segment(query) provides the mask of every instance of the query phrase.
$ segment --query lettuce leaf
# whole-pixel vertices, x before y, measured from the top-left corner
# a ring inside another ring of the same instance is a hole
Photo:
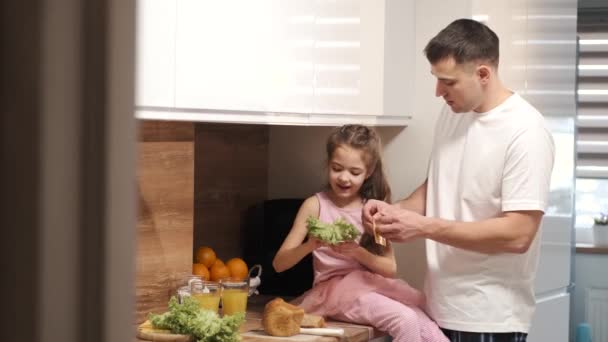
[[[216,312],[200,309],[197,301],[189,297],[184,297],[183,303],[179,304],[176,298],[172,297],[169,302],[169,310],[162,314],[150,314],[149,319],[154,327],[160,329],[168,329],[173,333],[180,334],[191,335],[199,342],[236,342],[241,340],[239,329],[244,320],[244,314],[242,313],[220,317]]]
[[[329,244],[335,245],[344,242],[355,240],[361,233],[351,224],[342,218],[337,219],[332,223],[325,223],[310,215],[307,220],[307,228],[309,234],[318,239]]]

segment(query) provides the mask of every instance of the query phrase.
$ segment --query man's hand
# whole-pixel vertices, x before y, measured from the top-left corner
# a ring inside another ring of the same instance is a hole
[[[429,222],[428,218],[415,212],[395,206],[385,206],[376,212],[372,218],[375,222],[376,232],[390,241],[399,242],[404,242],[425,236],[425,228]]]
[[[373,225],[372,219],[374,215],[385,209],[383,208],[391,207],[391,205],[385,202],[371,199],[366,202],[363,208],[362,213],[362,222],[364,227],[367,232],[373,235]]]

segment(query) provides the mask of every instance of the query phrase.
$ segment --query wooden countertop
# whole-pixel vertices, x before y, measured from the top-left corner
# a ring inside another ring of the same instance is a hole
[[[370,326],[359,325],[352,323],[342,322],[330,320],[326,320],[327,328],[342,328],[345,332],[345,336],[341,339],[336,337],[309,335],[301,334],[289,337],[275,337],[267,335],[263,330],[261,323],[262,314],[265,304],[276,297],[260,295],[250,297],[248,303],[248,309],[246,317],[246,321],[241,328],[241,335],[244,342],[275,341],[281,341],[290,342],[295,341],[318,342],[327,342],[344,341],[355,342],[366,341],[386,335]]]
[[[335,337],[308,335],[301,334],[289,337],[275,337],[267,335],[263,330],[261,322],[262,314],[259,312],[248,312],[245,323],[241,328],[241,334],[243,342],[278,341],[287,341],[326,342],[340,341],[342,339]],[[381,335],[375,333],[373,328],[365,326],[342,322],[332,321],[327,321],[327,327],[332,328],[344,328],[345,335],[342,341],[349,341],[356,342],[367,341]]]
[[[240,329],[243,342],[277,341],[292,342],[300,341],[301,342],[335,342],[339,341],[358,342],[366,341],[386,335],[370,326],[359,325],[350,323],[328,320],[326,322],[328,328],[342,328],[345,332],[345,336],[341,339],[336,337],[309,335],[301,334],[289,337],[276,337],[267,335],[263,330],[261,322],[263,308],[266,303],[275,297],[261,295],[250,297],[248,303],[248,308],[245,322]],[[135,341],[144,341],[136,338]]]

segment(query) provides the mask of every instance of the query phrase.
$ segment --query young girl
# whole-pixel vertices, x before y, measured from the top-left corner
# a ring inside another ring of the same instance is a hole
[[[388,201],[390,197],[390,189],[384,175],[380,155],[381,146],[379,137],[371,128],[359,125],[346,125],[333,131],[327,140],[328,176],[328,189],[305,200],[300,208],[290,232],[273,260],[275,271],[281,272],[292,267],[309,253],[313,252],[314,282],[312,288],[295,301],[307,312],[361,324],[371,325],[391,335],[394,341],[448,341],[439,328],[420,308],[424,301],[422,293],[411,287],[405,281],[394,279],[396,272],[396,262],[390,242],[376,255],[355,242],[345,243],[335,246],[325,245],[313,237],[307,237],[306,219],[311,216],[329,224],[341,216],[363,233],[361,218],[363,203],[370,198]],[[367,234],[360,239],[372,240]]]

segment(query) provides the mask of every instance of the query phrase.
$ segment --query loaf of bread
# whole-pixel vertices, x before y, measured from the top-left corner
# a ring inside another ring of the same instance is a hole
[[[273,336],[279,336],[284,337],[296,335],[300,332],[300,326],[304,316],[304,310],[291,304],[287,303],[282,298],[277,298],[265,304],[262,320],[262,324],[265,332]]]

